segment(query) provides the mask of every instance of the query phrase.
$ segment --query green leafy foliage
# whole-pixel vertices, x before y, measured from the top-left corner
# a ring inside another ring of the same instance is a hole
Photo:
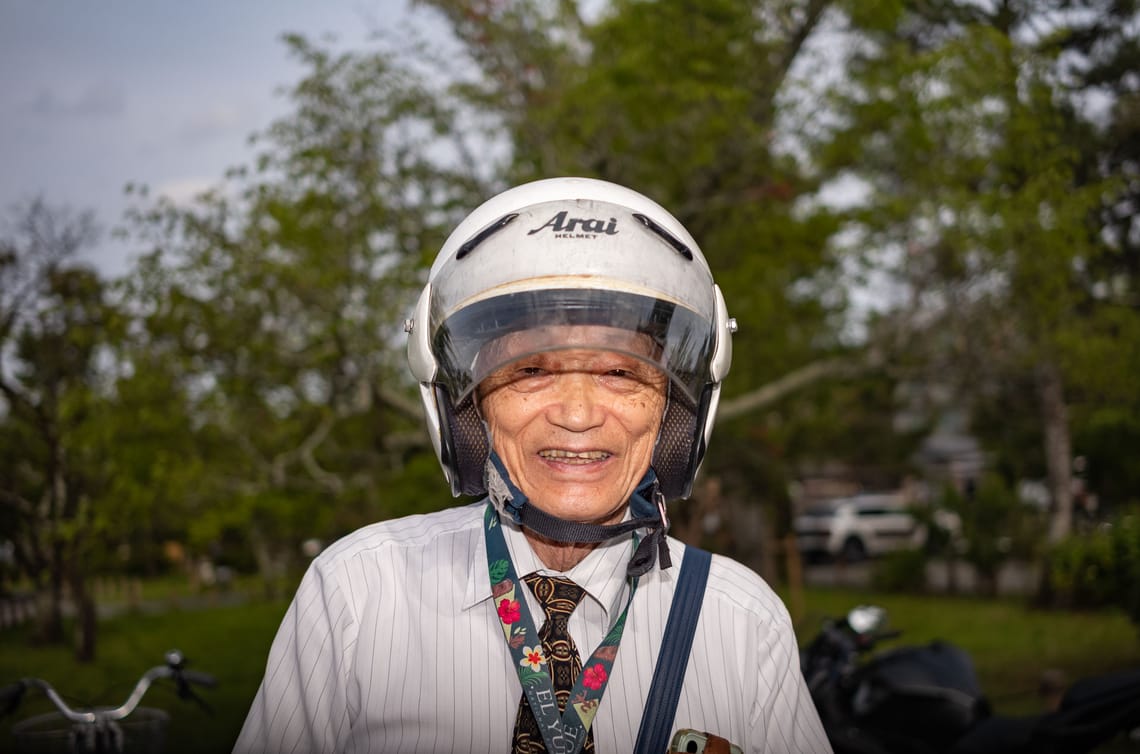
[[[0,501],[5,509],[5,538],[23,575],[51,595],[39,629],[43,639],[59,641],[62,637],[62,603],[64,587],[70,589],[81,617],[77,655],[90,660],[95,648],[95,612],[87,581],[91,568],[106,561],[108,552],[106,539],[115,516],[123,514],[123,507],[101,505],[111,480],[103,461],[120,450],[97,442],[105,407],[115,396],[101,377],[101,363],[114,360],[114,349],[123,332],[121,315],[96,271],[76,262],[75,255],[98,235],[91,218],[36,200],[12,210],[0,260],[0,439]]]
[[[1140,508],[1134,506],[1124,510],[1094,531],[1071,537],[1052,548],[1049,560],[1054,584],[1061,602],[1074,607],[1089,608],[1117,607],[1125,610],[1134,624],[1140,627]]]
[[[1040,33],[1043,8],[1012,3],[990,6],[950,1],[918,5],[881,2],[852,6],[849,18],[861,41],[849,58],[849,76],[831,92],[838,123],[814,150],[821,164],[831,171],[850,171],[864,180],[868,197],[847,215],[862,240],[877,249],[894,248],[901,253],[887,265],[919,307],[901,309],[879,324],[879,331],[918,359],[912,379],[945,386],[954,404],[978,407],[979,432],[992,439],[1016,439],[1016,444],[992,444],[1005,469],[1043,469],[1056,504],[1052,535],[1069,529],[1072,422],[1113,400],[1103,388],[1128,375],[1136,354],[1119,336],[1137,326],[1136,307],[1115,297],[1102,273],[1120,253],[1100,230],[1106,197],[1118,196],[1124,173],[1088,153],[1090,122],[1078,106],[1077,53],[1095,58],[1115,45],[1130,45],[1104,21],[1124,8],[1054,18],[1051,35]],[[1018,384],[1029,394],[1002,405],[996,398]],[[1133,289],[1135,275],[1114,278],[1121,291]],[[1021,442],[1036,434],[1036,448]],[[1075,78],[1059,75],[1072,66]]]
[[[455,221],[454,208],[471,206],[482,192],[474,177],[438,154],[440,145],[457,136],[453,114],[421,78],[386,54],[333,54],[294,36],[287,42],[308,72],[289,94],[295,110],[254,139],[261,153],[254,171],[235,171],[230,190],[206,193],[188,208],[163,202],[135,213],[134,237],[155,239],[155,252],[145,260],[130,292],[137,309],[143,313],[147,353],[161,352],[175,361],[186,405],[196,419],[193,434],[202,455],[202,483],[191,495],[196,516],[188,532],[193,545],[203,551],[227,532],[247,530],[262,572],[275,574],[297,563],[297,545],[308,537],[330,540],[372,520],[431,509],[443,489],[402,364],[400,323],[410,307],[425,264]]]
[[[961,532],[951,544],[963,560],[974,566],[978,575],[991,591],[996,588],[997,573],[1003,564],[1013,558],[1028,560],[1035,558],[1044,532],[1044,522],[1036,509],[1020,500],[1016,494],[1001,477],[993,473],[986,473],[976,487],[963,494],[950,487],[943,490],[940,506],[957,514],[961,523]]]

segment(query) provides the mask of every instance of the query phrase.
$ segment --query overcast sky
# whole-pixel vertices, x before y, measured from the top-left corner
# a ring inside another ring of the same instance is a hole
[[[39,194],[51,204],[94,210],[104,229],[119,221],[124,207],[123,188],[128,182],[145,183],[154,191],[185,199],[201,188],[220,182],[227,167],[248,163],[252,155],[246,139],[288,108],[277,89],[297,81],[303,69],[288,56],[280,35],[296,31],[312,38],[335,33],[338,48],[364,48],[372,29],[410,23],[418,26],[435,21],[422,10],[410,12],[407,0],[0,0],[0,209]],[[89,255],[110,275],[127,269],[126,250],[107,240]]]

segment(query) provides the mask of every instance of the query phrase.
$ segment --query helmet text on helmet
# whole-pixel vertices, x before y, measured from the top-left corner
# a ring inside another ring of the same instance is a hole
[[[551,229],[555,234],[555,238],[568,237],[588,237],[584,234],[596,234],[617,235],[617,218],[610,217],[608,221],[594,218],[567,218],[568,212],[564,210],[557,213],[542,225],[528,231],[528,235],[533,235],[547,228]],[[580,232],[575,232],[580,226]]]

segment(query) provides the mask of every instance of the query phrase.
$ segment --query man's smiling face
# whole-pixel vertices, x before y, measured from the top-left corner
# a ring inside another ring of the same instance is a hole
[[[567,326],[565,348],[526,355],[494,371],[479,384],[480,409],[490,428],[493,446],[516,484],[538,508],[556,517],[580,522],[611,523],[621,520],[628,500],[649,467],[665,407],[667,378],[662,371],[630,353],[574,346],[603,340],[590,330],[612,330],[587,326]],[[642,351],[645,346],[632,341]]]

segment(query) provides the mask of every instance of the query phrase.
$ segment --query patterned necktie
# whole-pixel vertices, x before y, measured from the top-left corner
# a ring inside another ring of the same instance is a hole
[[[538,630],[560,713],[564,711],[572,689],[582,670],[581,658],[568,630],[568,619],[584,595],[584,590],[569,579],[542,576],[534,572],[522,578],[539,600],[545,614],[545,624]],[[534,715],[524,693],[520,702],[513,739],[512,754],[535,754],[548,752]],[[582,752],[594,752],[593,733],[591,729],[582,747]]]

